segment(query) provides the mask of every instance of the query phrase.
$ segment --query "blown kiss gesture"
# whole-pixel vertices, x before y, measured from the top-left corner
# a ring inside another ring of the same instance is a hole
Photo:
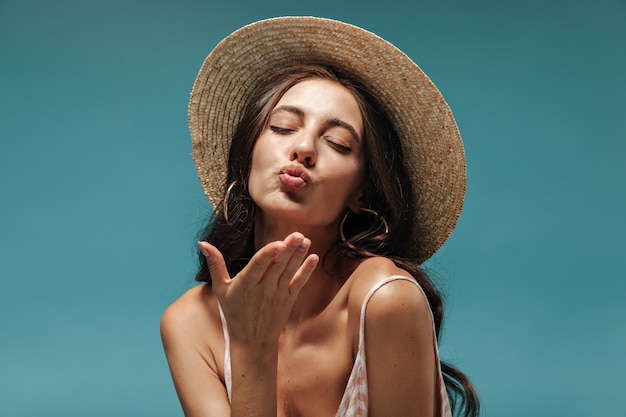
[[[289,235],[282,241],[271,242],[256,252],[244,269],[233,278],[229,276],[224,259],[217,248],[206,242],[199,242],[198,247],[206,258],[213,283],[213,289],[225,316],[232,343],[263,346],[276,344],[296,299],[318,264],[319,258],[316,254],[307,255],[312,242],[300,233],[296,232]]]

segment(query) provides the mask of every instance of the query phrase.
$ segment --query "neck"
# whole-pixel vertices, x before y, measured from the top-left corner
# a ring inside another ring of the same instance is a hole
[[[317,254],[320,258],[320,262],[307,283],[301,291],[291,312],[288,324],[296,325],[300,322],[319,315],[326,307],[340,289],[348,274],[346,273],[350,268],[344,268],[338,272],[334,271],[335,256],[330,250],[336,243],[339,237],[338,229],[339,223],[334,223],[326,227],[286,223],[265,218],[257,218],[255,224],[255,251],[271,242],[285,239],[290,233],[299,232],[311,240],[310,254]]]
[[[339,238],[339,234],[338,229],[339,225],[338,221],[326,226],[314,225],[307,225],[283,222],[273,219],[269,219],[265,216],[258,215],[255,221],[254,234],[254,239],[255,251],[269,243],[275,241],[284,240],[290,233],[299,232],[312,241],[309,254],[318,254],[320,258],[324,257],[335,244]]]

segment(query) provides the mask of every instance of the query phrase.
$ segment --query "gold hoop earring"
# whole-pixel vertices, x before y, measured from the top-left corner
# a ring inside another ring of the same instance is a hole
[[[340,238],[347,246],[354,250],[358,249],[345,237],[344,230],[344,225],[349,214],[354,213],[349,209],[344,215],[340,224],[339,230]],[[361,208],[360,211],[364,211],[373,215],[377,218],[383,223],[385,231],[383,232],[388,235],[389,229],[388,224],[383,216],[376,211],[371,209],[365,208]]]
[[[238,182],[239,181],[235,180],[228,187],[224,197],[223,204],[223,214],[226,221],[226,223],[230,224],[229,218],[228,215],[228,200],[229,202],[231,192],[235,186]]]

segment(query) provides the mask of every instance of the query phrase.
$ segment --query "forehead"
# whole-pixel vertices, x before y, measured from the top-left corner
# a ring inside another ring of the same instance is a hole
[[[362,131],[362,116],[359,104],[353,93],[347,88],[336,81],[318,78],[311,78],[299,82],[287,90],[275,105],[274,110],[286,105],[294,106],[301,110],[305,116],[316,116],[330,118],[338,118],[350,123],[354,124],[358,131]]]
[[[301,80],[286,90],[279,102],[287,98],[288,99],[299,95],[308,94],[320,95],[321,94],[332,95],[346,99],[350,99],[356,102],[356,100],[350,90],[340,83],[336,81],[322,78],[313,77]]]

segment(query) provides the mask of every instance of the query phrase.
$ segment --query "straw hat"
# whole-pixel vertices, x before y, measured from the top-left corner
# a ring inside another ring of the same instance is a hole
[[[224,196],[230,141],[249,97],[269,73],[296,64],[316,64],[327,65],[356,77],[381,101],[401,140],[407,170],[414,188],[415,204],[413,234],[419,237],[420,246],[414,253],[421,264],[440,248],[455,227],[462,208],[466,184],[466,167],[463,147],[456,123],[449,107],[435,86],[416,64],[396,47],[374,34],[358,27],[334,20],[310,17],[281,17],[256,22],[239,29],[221,41],[204,61],[192,90],[188,111],[193,156],[201,184],[214,209],[218,209]]]

